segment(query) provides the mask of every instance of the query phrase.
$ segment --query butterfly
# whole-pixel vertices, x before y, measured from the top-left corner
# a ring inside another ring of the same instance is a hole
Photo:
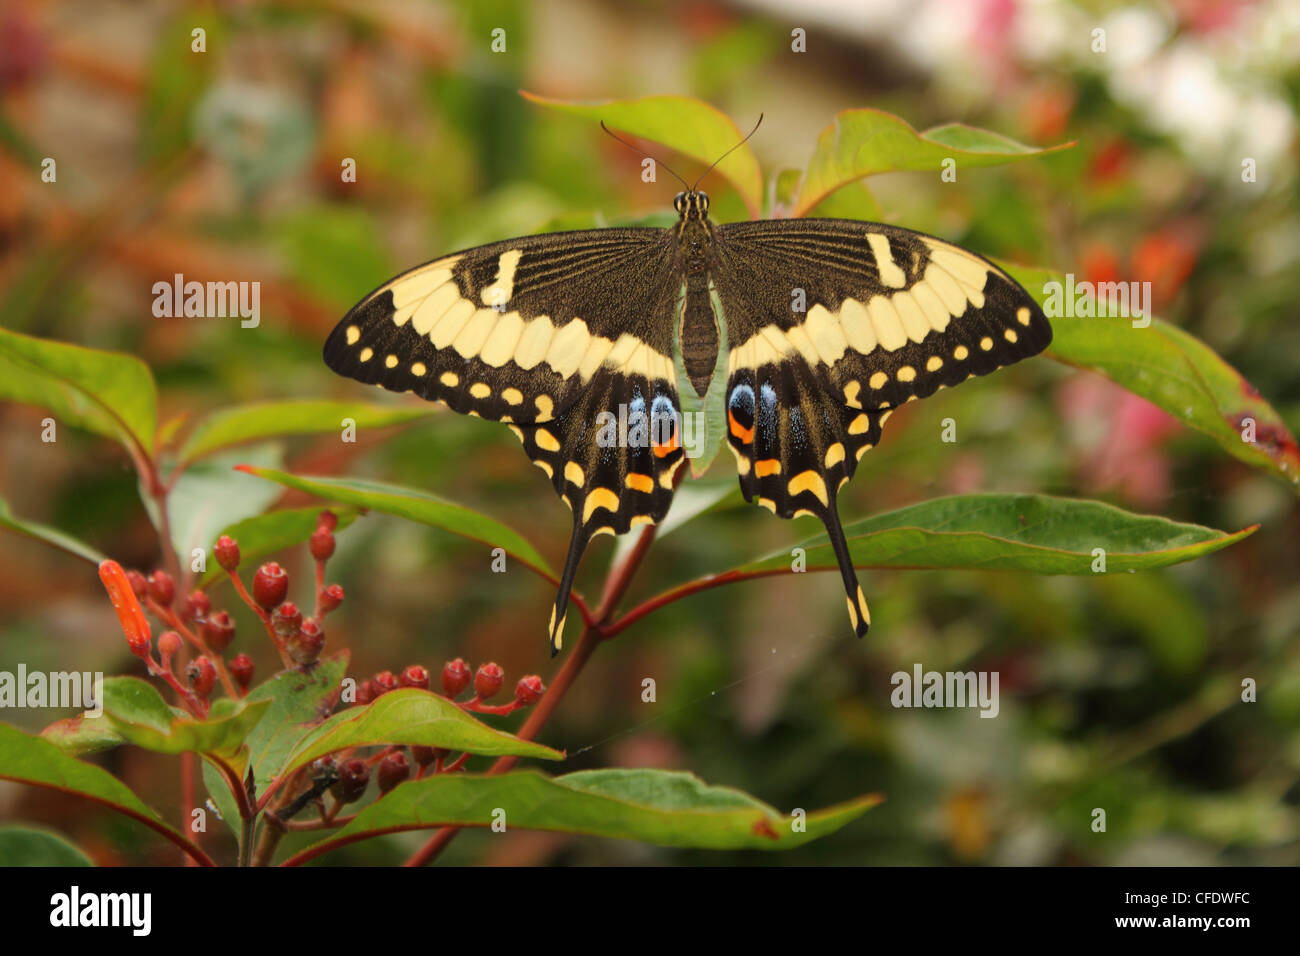
[[[569,593],[581,557],[591,538],[661,521],[669,510],[679,469],[684,464],[683,407],[714,403],[736,460],[743,497],[786,519],[811,514],[823,522],[840,567],[852,628],[864,636],[871,620],[837,511],[836,500],[894,408],[1040,352],[1052,341],[1051,325],[1032,296],[989,260],[936,238],[892,225],[841,219],[784,219],[712,224],[707,194],[691,186],[674,198],[678,221],[670,228],[632,227],[549,233],[487,244],[444,256],[397,276],[366,296],[342,319],[323,346],[329,368],[361,382],[444,402],[458,412],[506,423],[573,513],[573,531],[548,629],[553,656],[561,646]],[[643,427],[609,428],[612,419]]]

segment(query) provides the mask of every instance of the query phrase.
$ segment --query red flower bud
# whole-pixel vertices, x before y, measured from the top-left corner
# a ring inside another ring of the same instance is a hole
[[[210,600],[204,591],[196,589],[186,596],[182,612],[183,620],[201,620],[207,616],[212,608]]]
[[[287,650],[290,656],[297,664],[305,666],[315,663],[319,657],[325,642],[325,633],[318,623],[311,617],[303,619],[299,630],[287,640]]]
[[[182,640],[177,632],[169,630],[162,633],[158,639],[158,647],[164,666],[167,666],[171,658],[181,650]]]
[[[370,681],[375,698],[387,692],[394,690],[398,687],[398,681],[395,675],[390,671],[381,671],[373,676]]]
[[[354,758],[344,762],[338,769],[338,780],[331,786],[330,791],[339,803],[350,803],[360,798],[364,793],[368,784],[370,773],[369,768],[363,759]]]
[[[516,687],[516,699],[526,706],[536,703],[542,696],[546,689],[540,677],[536,675],[530,675],[520,679]]]
[[[217,673],[212,661],[204,654],[192,661],[187,669],[187,677],[194,692],[200,699],[206,700],[210,695],[215,685],[217,678]]]
[[[411,665],[404,669],[398,681],[401,687],[413,687],[428,690],[430,685],[428,671],[420,665]]]
[[[303,622],[303,617],[301,612],[293,602],[285,601],[276,608],[272,616],[272,625],[277,635],[286,639],[290,638],[298,632]]]
[[[333,533],[328,529],[320,527],[312,535],[309,542],[309,548],[313,558],[319,561],[326,561],[334,554],[336,543]]]
[[[366,705],[373,701],[377,695],[375,691],[371,680],[367,679],[359,684],[356,689],[355,698],[355,703],[359,705]]]
[[[226,535],[222,535],[217,540],[214,547],[214,554],[219,565],[225,570],[229,572],[235,571],[239,564],[241,558],[239,546],[232,538]]]
[[[161,570],[157,570],[148,578],[148,592],[150,597],[163,607],[170,607],[175,597],[175,586],[171,576]]]
[[[322,529],[331,532],[337,528],[338,522],[338,517],[332,511],[324,510],[318,515],[318,530]]]
[[[462,658],[458,658],[445,664],[442,674],[442,686],[447,696],[454,698],[459,695],[468,687],[471,680],[471,673],[469,668]]]
[[[200,631],[204,641],[213,652],[217,654],[223,653],[232,641],[235,635],[235,625],[228,612],[223,610],[206,618],[200,627]]]
[[[396,751],[387,755],[379,763],[377,775],[378,786],[381,794],[385,794],[404,781],[410,776],[410,767],[404,754],[400,751]]]
[[[264,610],[269,612],[285,600],[289,585],[289,579],[283,568],[277,562],[270,562],[261,566],[254,575],[252,590],[252,595],[257,604]]]
[[[411,751],[412,757],[419,766],[424,767],[432,763],[438,754],[438,749],[432,747],[417,745],[411,745]]]
[[[322,614],[332,611],[342,604],[344,597],[344,590],[338,583],[330,585],[323,589],[320,598],[320,605]]]
[[[145,577],[140,571],[133,569],[125,572],[126,577],[134,594],[139,598],[144,598],[148,590],[148,583]]]
[[[251,659],[246,653],[240,653],[231,660],[228,666],[229,672],[242,691],[247,691],[252,682],[255,668]]]
[[[486,663],[479,668],[474,680],[475,693],[482,699],[489,699],[500,690],[504,680],[504,670],[495,663]]]

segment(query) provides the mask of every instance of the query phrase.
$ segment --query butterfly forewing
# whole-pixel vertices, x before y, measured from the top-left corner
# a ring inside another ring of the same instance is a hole
[[[588,540],[601,532],[624,533],[636,524],[659,522],[672,502],[672,476],[684,457],[678,436],[680,412],[672,360],[673,318],[682,285],[675,270],[669,231],[660,229],[608,229],[541,235],[482,246],[436,260],[395,278],[362,300],[338,325],[325,345],[325,360],[333,370],[367,383],[443,401],[457,411],[509,423],[574,514],[575,527],[550,627],[552,646],[558,650],[572,577]]]

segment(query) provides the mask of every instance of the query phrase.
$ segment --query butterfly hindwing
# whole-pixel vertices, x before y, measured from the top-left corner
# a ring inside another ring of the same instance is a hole
[[[549,631],[553,651],[559,648],[570,587],[581,555],[592,537],[603,532],[622,533],[639,523],[656,523],[666,514],[673,495],[672,477],[683,456],[673,361],[673,318],[680,288],[667,229],[607,229],[539,235],[478,247],[434,261],[398,276],[363,299],[337,326],[325,344],[325,362],[336,371],[364,382],[445,402],[454,410],[511,424],[532,461],[546,472],[557,492],[574,512],[574,530]],[[646,428],[637,429],[638,409],[644,409]]]
[[[852,475],[859,458],[879,440],[882,423],[894,407],[1039,352],[1051,341],[1051,327],[1034,299],[989,261],[937,239],[895,227],[855,221],[810,219],[744,222],[717,227],[717,284],[731,345],[727,361],[728,440],[737,458],[743,494],[786,518],[809,512],[823,519],[840,565],[854,631],[865,633],[869,619],[836,511],[835,493]]]

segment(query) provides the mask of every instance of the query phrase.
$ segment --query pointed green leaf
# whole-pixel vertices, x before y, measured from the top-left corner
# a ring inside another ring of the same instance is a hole
[[[506,827],[629,839],[656,845],[722,850],[745,849],[771,850],[792,848],[833,833],[881,802],[880,796],[870,795],[806,815],[801,833],[792,825],[794,818],[736,789],[707,785],[689,773],[639,769],[586,771],[553,778],[531,770],[494,776],[438,775],[404,783],[364,809],[334,837],[310,847],[291,862],[302,862],[334,846],[391,832],[451,825],[490,826],[498,809],[505,812]]]
[[[345,748],[389,744],[430,746],[491,756],[512,755],[551,760],[564,759],[560,752],[492,728],[444,697],[418,688],[404,688],[386,693],[365,706],[351,707],[334,715],[300,741],[287,761],[284,772],[289,773],[319,757]]]
[[[349,662],[350,652],[346,651],[321,659],[309,674],[294,670],[281,672],[250,691],[245,699],[247,703],[267,702],[269,706],[265,715],[246,739],[250,750],[250,764],[255,774],[258,793],[264,792],[271,781],[280,776],[289,756],[305,737],[329,718],[341,690],[341,683]]]
[[[431,415],[436,410],[431,407],[411,407],[331,400],[302,400],[298,401],[273,401],[241,405],[215,412],[200,420],[189,435],[179,453],[181,462],[189,462],[222,448],[271,437],[320,433],[342,432],[344,420],[351,419],[357,429],[379,428],[411,421]]]
[[[1146,316],[1137,320],[1127,317],[1075,317],[1063,315],[1071,287],[1062,273],[1002,263],[1009,273],[1047,308],[1051,297],[1060,299],[1048,311],[1054,335],[1048,354],[1062,362],[1099,372],[1130,391],[1150,401],[1190,427],[1209,435],[1233,457],[1279,476],[1300,494],[1300,446],[1277,412],[1241,374],[1196,337],[1164,321]],[[1243,440],[1251,434],[1247,422],[1253,422],[1254,442]]]
[[[242,560],[251,566],[262,556],[307,543],[317,524],[322,507],[307,507],[295,509],[283,509],[245,519],[225,527],[218,535],[228,535],[238,542]],[[337,529],[347,528],[356,518],[360,509],[349,506],[335,506],[330,509],[338,519]],[[214,561],[210,561],[206,572],[200,577],[199,587],[208,587],[215,581],[225,576],[226,572]]]
[[[945,159],[955,160],[957,169],[1002,164],[1067,148],[1071,143],[1043,149],[1024,145],[992,132],[958,124],[949,124],[921,133],[897,116],[874,109],[851,109],[840,112],[832,123],[820,135],[807,169],[794,212],[796,216],[806,215],[840,188],[863,177],[883,173],[908,170],[933,171],[937,176]]]
[[[270,701],[247,702],[221,698],[213,702],[208,718],[204,720],[178,716],[151,684],[137,678],[115,677],[104,680],[104,719],[128,742],[155,752],[174,754],[184,752],[211,753],[226,756],[237,754],[251,731],[270,706]]]
[[[124,744],[125,740],[103,716],[89,717],[84,714],[55,721],[41,731],[41,737],[53,743],[65,752],[76,756],[103,751]]]
[[[134,356],[86,348],[24,335],[0,327],[0,398],[38,405],[51,411],[59,424],[68,424],[116,439],[153,455],[157,422],[157,394],[153,378],[147,366]]]
[[[6,500],[0,497],[0,527],[22,534],[58,548],[68,553],[99,565],[106,557],[87,544],[57,529],[37,523],[20,519],[13,515]]]
[[[589,119],[594,123],[603,121],[610,129],[664,145],[707,166],[741,143],[745,134],[729,117],[703,101],[689,97],[668,95],[652,96],[631,100],[578,103],[545,98],[525,91],[521,95],[537,104]],[[761,207],[762,181],[758,160],[746,142],[717,163],[717,171],[732,183],[741,196],[751,216],[757,216]]]
[[[555,575],[536,549],[520,534],[502,523],[481,513],[426,493],[398,486],[362,480],[321,477],[302,477],[271,469],[249,466],[241,470],[288,487],[311,493],[321,498],[398,516],[434,527],[505,550],[510,555],[554,580]]]
[[[1055,574],[1092,575],[1096,548],[1104,549],[1107,573],[1155,568],[1188,561],[1227,547],[1254,532],[1254,527],[1230,534],[1193,524],[1178,523],[1161,517],[1134,514],[1100,502],[1038,495],[976,494],[938,498],[845,525],[844,531],[857,567],[992,569]],[[824,534],[806,541],[808,567],[837,568],[832,548]],[[744,573],[790,568],[789,548],[737,569]]]

